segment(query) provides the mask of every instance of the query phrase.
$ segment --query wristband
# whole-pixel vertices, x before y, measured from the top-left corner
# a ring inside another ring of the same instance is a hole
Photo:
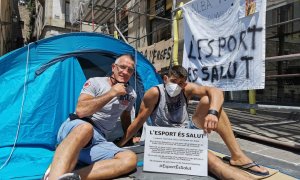
[[[211,114],[217,116],[215,117],[219,117],[219,115],[218,111],[217,111],[213,109],[209,109],[208,112],[208,114]]]

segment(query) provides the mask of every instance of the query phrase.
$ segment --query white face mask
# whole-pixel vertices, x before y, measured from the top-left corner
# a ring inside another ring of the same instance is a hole
[[[174,97],[176,96],[181,92],[182,88],[177,84],[169,82],[169,84],[168,82],[165,86],[165,88],[170,97]]]

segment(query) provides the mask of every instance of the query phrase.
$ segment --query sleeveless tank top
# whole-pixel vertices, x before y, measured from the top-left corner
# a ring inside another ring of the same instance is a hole
[[[182,90],[180,94],[174,97],[170,97],[167,93],[165,89],[164,84],[159,84],[161,85],[155,86],[158,88],[160,95],[158,101],[158,103],[153,111],[150,116],[152,126],[173,127],[186,127],[189,119],[187,109],[187,99]]]

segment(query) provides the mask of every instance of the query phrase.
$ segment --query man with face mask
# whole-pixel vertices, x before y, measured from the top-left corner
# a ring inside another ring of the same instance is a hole
[[[181,66],[173,66],[163,76],[164,83],[151,88],[144,95],[140,108],[139,114],[127,130],[127,132],[118,144],[119,146],[123,146],[142,126],[149,116],[151,120],[151,125],[165,127],[177,127],[190,128],[187,109],[188,101],[194,96],[201,98],[197,107],[192,117],[192,126],[196,128],[200,128],[204,130],[204,132],[209,133],[212,131],[218,132],[231,152],[230,165],[246,167],[248,171],[256,175],[262,176],[266,176],[270,173],[265,168],[258,165],[243,153],[238,144],[235,138],[228,118],[222,107],[223,101],[223,92],[216,88],[203,86],[192,83],[186,82],[187,78],[187,71]],[[250,179],[250,176],[244,172],[230,166],[224,163],[212,153],[208,152],[208,169],[221,179]]]

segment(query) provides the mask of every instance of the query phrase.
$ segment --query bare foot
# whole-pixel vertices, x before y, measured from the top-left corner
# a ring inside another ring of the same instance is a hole
[[[230,164],[234,166],[240,167],[242,169],[247,169],[251,170],[255,172],[262,173],[261,175],[263,176],[268,175],[268,171],[265,167],[261,166],[260,166],[257,164],[252,160],[246,156],[242,158],[241,158],[234,160],[236,159],[230,159]],[[242,166],[244,167],[241,167]]]

